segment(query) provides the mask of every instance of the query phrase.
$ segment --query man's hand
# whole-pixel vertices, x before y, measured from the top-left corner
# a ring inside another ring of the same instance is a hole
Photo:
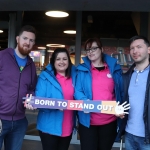
[[[31,93],[29,97],[29,94],[26,95],[26,100],[24,102],[24,107],[28,108],[26,109],[30,109],[33,110],[37,108],[33,108],[31,104],[30,104],[32,96],[32,95]]]

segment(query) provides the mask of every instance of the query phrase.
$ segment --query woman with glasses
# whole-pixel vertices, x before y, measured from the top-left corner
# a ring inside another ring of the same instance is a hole
[[[99,39],[95,38],[90,38],[85,43],[85,49],[87,56],[83,58],[84,63],[79,65],[77,68],[78,73],[76,82],[75,93],[75,99],[80,100],[94,100],[92,101],[101,100],[106,101],[110,100],[115,101],[120,101],[121,103],[122,97],[122,71],[120,67],[121,66],[117,64],[117,60],[103,53],[102,43]],[[117,116],[109,114],[93,113],[78,111],[79,128],[79,132],[81,145],[81,150],[111,150],[113,144],[117,134]]]
[[[64,48],[57,48],[52,55],[51,60],[50,58],[50,63],[46,68],[40,75],[37,83],[36,90],[35,92],[36,96],[43,97],[68,100],[72,100],[73,99],[74,91],[74,86],[76,73],[76,69],[75,68],[72,64],[69,55],[68,51]],[[37,123],[37,129],[39,130],[39,134],[42,142],[43,150],[68,150],[69,145],[72,137],[73,127],[75,122],[75,118],[74,111],[72,110],[47,109],[46,109],[40,109],[38,114]]]

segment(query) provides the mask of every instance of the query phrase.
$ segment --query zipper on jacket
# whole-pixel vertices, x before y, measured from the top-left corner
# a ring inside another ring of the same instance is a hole
[[[21,74],[26,67],[27,67],[27,62],[26,64],[22,71],[21,71],[17,62],[15,58],[16,64],[18,67],[20,73],[19,78],[18,92],[17,96],[16,107],[14,114],[12,116],[12,122],[15,114],[16,114],[18,102],[19,100],[19,93],[20,89],[19,91],[20,87],[20,82]],[[31,63],[31,65],[32,65],[32,64]]]

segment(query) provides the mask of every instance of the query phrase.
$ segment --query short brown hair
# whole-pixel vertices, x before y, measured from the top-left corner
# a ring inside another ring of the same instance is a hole
[[[36,36],[36,31],[34,27],[29,25],[24,25],[26,26],[23,26],[20,30],[18,35],[21,35],[24,31],[31,32],[35,34],[35,38]]]

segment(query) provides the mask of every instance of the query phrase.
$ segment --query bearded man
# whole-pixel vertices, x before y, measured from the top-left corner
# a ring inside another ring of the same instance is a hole
[[[28,122],[25,116],[25,107],[24,107],[22,98],[27,94],[34,94],[34,91],[37,79],[36,70],[35,66],[32,60],[28,55],[32,49],[34,44],[35,44],[36,32],[34,28],[34,27],[28,25],[23,27],[22,27],[20,31],[18,36],[16,37],[17,43],[17,45],[15,49],[10,48],[0,51],[0,149],[2,148],[2,144],[4,141],[5,150],[21,150],[22,144],[26,131],[28,124]]]

